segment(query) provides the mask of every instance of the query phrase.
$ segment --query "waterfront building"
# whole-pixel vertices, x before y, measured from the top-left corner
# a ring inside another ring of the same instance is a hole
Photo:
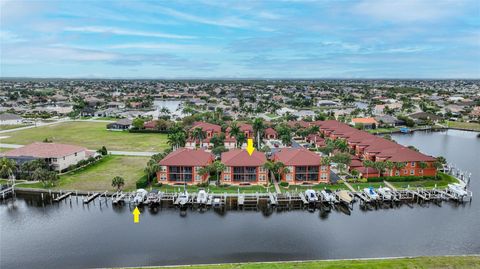
[[[189,138],[187,139],[185,147],[190,149],[194,149],[198,147],[205,149],[210,149],[213,147],[213,143],[210,143],[210,140],[213,136],[221,134],[221,126],[205,122],[195,122],[189,130]],[[204,134],[204,137],[201,139],[197,137],[194,137],[194,129],[200,128]]]
[[[42,159],[56,171],[62,171],[68,168],[68,167],[88,158],[94,154],[84,147],[73,145],[53,143],[41,143],[37,142],[19,148],[4,152],[0,157],[5,157],[14,160],[19,164],[38,159]]]
[[[220,182],[223,184],[240,185],[249,185],[266,184],[268,171],[262,166],[266,163],[266,158],[263,152],[256,151],[250,156],[246,150],[234,149],[227,152],[222,153],[221,158],[221,162],[225,165],[225,169],[221,174]]]
[[[284,148],[275,153],[272,158],[274,162],[282,162],[288,170],[289,172],[281,175],[281,180],[293,184],[311,184],[326,183],[330,182],[330,169],[329,165],[321,165],[322,157],[317,154],[304,148]]]
[[[215,159],[214,155],[203,150],[181,148],[174,151],[169,154],[159,162],[160,167],[160,171],[157,172],[157,180],[159,183],[172,184],[183,184],[185,183],[189,185],[203,183],[208,181],[209,174],[207,173],[203,175],[200,174],[200,170],[211,164]]]

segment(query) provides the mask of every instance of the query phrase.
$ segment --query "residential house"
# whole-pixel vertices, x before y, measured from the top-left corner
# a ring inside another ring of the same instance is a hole
[[[330,181],[330,167],[327,165],[322,165],[321,162],[322,158],[318,154],[303,148],[284,148],[275,153],[272,158],[274,162],[282,162],[289,171],[281,176],[281,180],[293,184],[311,184],[326,183]]]
[[[207,182],[209,177],[208,173],[201,175],[200,170],[211,164],[215,159],[214,155],[203,150],[199,150],[182,148],[172,152],[160,161],[159,160],[160,169],[157,173],[157,180],[159,183],[170,184],[185,184],[189,185]]]
[[[107,128],[108,130],[121,131],[130,129],[132,126],[132,122],[134,122],[130,119],[121,119],[117,121],[116,122],[107,124]]]
[[[264,134],[264,139],[270,140],[274,139],[272,140],[278,139],[278,133],[273,128],[269,127],[270,128],[265,129]]]
[[[353,118],[350,123],[352,126],[359,127],[363,129],[373,129],[377,128],[378,124],[378,122],[373,118]]]
[[[22,117],[15,114],[9,113],[3,113],[1,114],[0,115],[0,125],[18,125],[23,123],[23,119]]]
[[[57,171],[62,171],[66,169],[70,166],[76,164],[80,161],[88,158],[94,154],[84,147],[73,145],[53,143],[41,143],[37,142],[19,148],[4,152],[0,156],[15,160],[18,164],[37,159],[41,159],[45,160],[47,164],[51,165],[52,168]]]
[[[227,152],[222,153],[221,157],[221,161],[226,167],[224,171],[222,172],[220,180],[222,184],[243,185],[250,185],[265,184],[268,182],[267,177],[267,170],[263,167],[266,161],[264,152],[254,151],[251,156],[246,150],[234,149]]]

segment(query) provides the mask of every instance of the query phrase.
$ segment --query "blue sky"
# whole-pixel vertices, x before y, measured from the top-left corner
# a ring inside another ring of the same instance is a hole
[[[0,42],[1,77],[161,78],[480,78],[480,0],[394,0],[328,1],[289,0],[277,1],[116,1],[36,1],[0,0]]]

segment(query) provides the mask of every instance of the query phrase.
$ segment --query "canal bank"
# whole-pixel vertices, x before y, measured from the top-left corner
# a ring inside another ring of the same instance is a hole
[[[229,262],[244,262],[370,258],[400,256],[462,255],[480,253],[480,238],[477,231],[480,226],[480,199],[475,199],[470,203],[459,204],[445,203],[440,206],[428,204],[385,209],[381,208],[366,211],[354,209],[349,216],[335,211],[328,214],[300,210],[267,212],[249,211],[200,211],[190,208],[185,215],[180,215],[178,210],[164,209],[142,211],[138,225],[132,222],[132,206],[115,207],[108,203],[94,202],[87,204],[65,201],[46,206],[32,197],[18,198],[15,203],[0,203],[0,254],[1,268],[74,268],[179,265],[184,264],[207,264]],[[399,142],[405,145],[413,145],[429,154],[443,156],[449,160],[454,160],[458,168],[472,172],[471,190],[475,193],[480,193],[480,172],[478,164],[480,145],[474,133],[450,131],[393,136]]]

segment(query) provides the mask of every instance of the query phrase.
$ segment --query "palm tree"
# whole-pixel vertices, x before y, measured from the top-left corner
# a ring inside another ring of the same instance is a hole
[[[265,126],[262,119],[260,118],[256,118],[253,123],[253,129],[256,134],[257,138],[257,147],[260,148],[261,135],[263,132],[265,128]]]
[[[240,133],[240,128],[237,123],[238,122],[232,122],[230,126],[230,131],[229,133],[231,137],[237,137]]]
[[[348,145],[346,141],[347,140],[342,139],[338,139],[334,141],[334,147],[342,152],[346,152],[348,149]]]
[[[406,166],[406,163],[402,162],[396,162],[395,164],[395,168],[400,171],[402,169]]]
[[[125,182],[123,178],[119,176],[115,176],[112,180],[112,187],[116,188],[118,192],[125,184]]]
[[[267,161],[264,165],[263,167],[269,171],[270,171],[273,176],[273,180],[279,180],[281,175],[288,173],[289,173],[289,169],[281,162],[277,162]]]
[[[373,161],[369,160],[365,160],[363,161],[363,165],[366,169],[367,173],[367,179],[368,177],[368,169],[369,167],[373,167],[374,163]]]
[[[167,143],[171,146],[173,150],[175,150],[180,147],[184,146],[186,141],[186,137],[184,132],[174,132],[176,133],[172,133],[168,134],[167,139],[168,139]]]
[[[13,160],[8,159],[5,157],[4,157],[0,159],[0,177],[5,178],[9,178],[13,180],[14,180],[13,174],[16,169],[16,162]]]
[[[388,160],[386,162],[385,160],[385,165],[386,169],[388,169],[389,176],[392,176],[392,173],[394,166],[395,168],[395,164],[392,162]]]
[[[237,141],[237,146],[242,145],[247,141],[246,137],[244,133],[240,133],[235,137]]]
[[[193,138],[197,139],[200,141],[200,145],[201,147],[202,143],[203,140],[206,136],[205,132],[199,127],[196,128],[195,127],[191,134]]]
[[[217,178],[217,185],[221,184],[220,183],[220,173],[225,170],[226,167],[225,164],[224,164],[219,161],[216,161],[211,164],[210,164],[208,169],[212,172],[216,174]]]
[[[160,171],[161,167],[158,162],[154,161],[156,160],[151,159],[147,164],[146,169],[145,167],[144,171],[147,176],[148,181],[151,182],[151,179],[155,176],[158,171]]]

